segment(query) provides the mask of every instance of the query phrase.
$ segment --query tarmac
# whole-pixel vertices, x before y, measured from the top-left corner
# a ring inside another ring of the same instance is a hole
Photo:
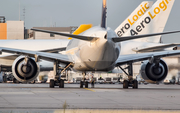
[[[145,85],[143,84],[139,85],[139,89],[134,89],[130,88],[124,90],[122,84],[95,84],[95,88],[79,88],[79,84],[65,84],[65,88],[59,88],[57,87],[53,88],[49,88],[49,84],[20,84],[4,83],[0,83],[0,113],[6,112],[11,112],[11,113],[19,111],[24,112],[43,112],[47,113],[49,112],[53,112],[57,110],[70,109],[75,110],[79,109],[82,110],[86,109],[93,110],[147,110],[145,111],[151,110],[176,111],[180,112],[180,85],[170,85],[158,84],[160,85],[152,84]],[[88,87],[91,87],[90,83]]]

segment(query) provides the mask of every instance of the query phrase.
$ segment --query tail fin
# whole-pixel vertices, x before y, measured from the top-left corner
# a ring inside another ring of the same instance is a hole
[[[125,34],[127,30],[134,24],[136,24],[134,23],[138,21],[137,20],[138,20],[143,16],[141,15],[145,15],[144,14],[153,4],[153,2],[151,1],[145,1],[141,3],[128,17],[129,18],[127,18],[123,21],[124,22],[120,24],[115,30],[116,34],[120,37],[123,36],[124,32]],[[133,21],[131,20],[136,20],[136,21],[131,22]]]
[[[130,36],[146,34],[156,33],[163,32],[164,29],[170,13],[173,6],[175,0],[157,0],[151,8],[135,23],[123,36]],[[146,42],[159,43],[161,36],[161,35],[157,36],[147,38],[139,39],[134,39],[137,41]]]
[[[92,24],[82,24],[72,33],[76,35],[77,35],[91,28],[92,26]],[[68,39],[73,39],[69,37]]]
[[[106,0],[103,0],[102,11],[101,25],[102,28],[106,28],[106,14],[107,13],[106,9],[107,11]]]

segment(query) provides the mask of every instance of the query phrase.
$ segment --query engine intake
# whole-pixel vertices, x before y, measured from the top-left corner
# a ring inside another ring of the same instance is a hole
[[[140,74],[143,79],[147,82],[152,83],[158,83],[164,80],[166,77],[168,73],[168,67],[166,63],[161,58],[160,61],[158,65],[155,65],[155,63],[149,63],[149,61],[144,61],[141,66]]]
[[[29,82],[37,78],[38,75],[40,71],[39,65],[31,58],[27,58],[26,56],[20,56],[18,57],[17,57],[13,63],[12,68],[13,75],[18,81],[23,82]]]

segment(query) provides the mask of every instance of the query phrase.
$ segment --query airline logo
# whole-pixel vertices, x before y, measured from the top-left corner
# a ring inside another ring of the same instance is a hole
[[[146,18],[143,18],[141,22],[136,26],[135,25],[134,29],[131,29],[130,32],[131,36],[138,35],[138,33],[139,33],[149,24],[150,24],[153,19],[158,18],[156,17],[162,13],[160,12],[163,12],[167,10],[168,8],[168,4],[171,4],[169,3],[175,1],[173,0],[160,0],[151,8],[152,9],[148,11],[145,17]]]
[[[133,12],[132,14],[131,12],[131,15],[118,27],[115,31],[120,38],[138,19],[140,19],[141,16],[144,15],[147,10],[152,6],[153,2],[149,1],[144,1],[146,2],[142,2]]]
[[[133,19],[128,19],[129,24],[128,22],[128,24],[132,25],[136,22],[134,21],[137,21],[139,17],[140,17],[145,13],[148,8],[149,10],[149,6],[147,6],[147,2],[144,6],[144,7],[141,5],[142,8],[137,12],[138,13],[131,18]]]

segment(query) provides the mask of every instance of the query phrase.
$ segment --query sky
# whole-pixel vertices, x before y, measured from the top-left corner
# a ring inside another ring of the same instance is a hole
[[[19,20],[19,10],[20,12],[20,20],[25,21],[25,26],[28,30],[29,29],[33,27],[53,27],[51,26],[61,27],[78,26],[81,24],[93,24],[93,26],[101,25],[100,24],[101,20],[102,4],[102,0],[0,0],[0,16],[5,16],[7,21],[15,20]],[[129,15],[143,0],[107,0],[107,26],[113,29],[117,29],[115,28],[124,21]],[[180,12],[179,14],[180,9],[179,4],[180,6],[180,0],[176,0],[173,7],[165,28],[164,31],[167,31],[180,30]],[[180,43],[180,34],[171,34],[173,35],[169,35],[163,36],[163,39],[162,39],[164,43]],[[155,2],[157,0],[148,0],[150,1],[154,1]]]

